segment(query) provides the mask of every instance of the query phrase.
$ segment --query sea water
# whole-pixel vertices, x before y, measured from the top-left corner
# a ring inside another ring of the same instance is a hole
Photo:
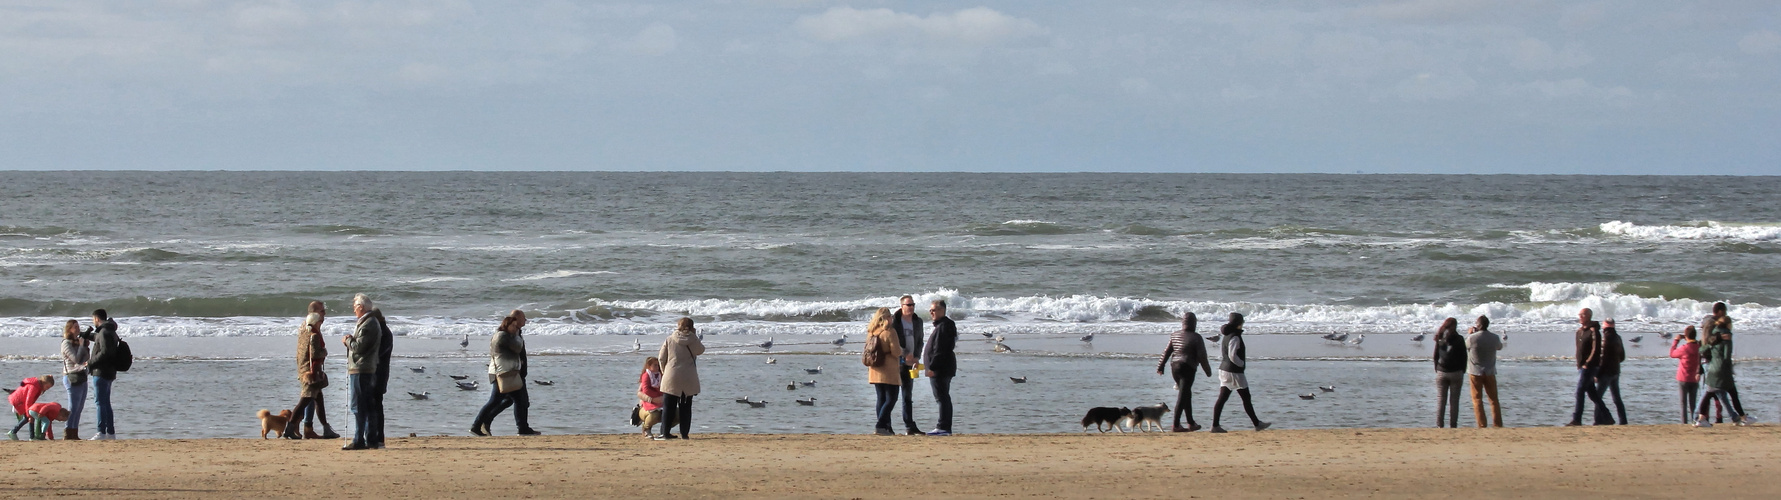
[[[963,335],[960,379],[955,380],[959,432],[1071,432],[1087,407],[1174,403],[1170,380],[1154,374],[1155,358],[1183,313],[1195,312],[1209,335],[1230,311],[1247,314],[1258,412],[1280,427],[1427,426],[1434,404],[1430,343],[1409,340],[1449,317],[1491,316],[1494,330],[1511,335],[1501,382],[1509,425],[1554,425],[1568,419],[1575,372],[1567,359],[1577,308],[1616,318],[1632,344],[1622,388],[1633,423],[1680,421],[1667,343],[1656,337],[1697,321],[1714,301],[1728,301],[1739,328],[1739,378],[1744,402],[1758,417],[1774,417],[1775,332],[1781,328],[1781,208],[1761,201],[1781,192],[1778,178],[1051,174],[401,173],[4,173],[0,210],[0,354],[15,379],[52,370],[60,322],[103,307],[114,313],[140,361],[116,383],[121,437],[250,437],[257,429],[252,412],[294,404],[293,331],[308,300],[329,302],[330,373],[345,380],[338,336],[347,332],[347,302],[355,292],[377,298],[399,336],[389,407],[391,433],[462,434],[487,393],[453,388],[446,373],[485,377],[487,338],[500,314],[526,309],[534,378],[557,382],[532,388],[536,426],[549,432],[624,432],[638,368],[678,317],[693,317],[713,350],[700,361],[706,389],[696,401],[696,425],[703,432],[867,432],[873,396],[856,361],[866,318],[903,294],[947,301]],[[930,427],[934,409],[924,379],[916,381],[917,418]],[[344,384],[334,386],[327,402],[334,423],[348,422]],[[1215,387],[1202,377],[1193,411],[1206,424]],[[1326,332],[1368,336],[1360,346],[1323,341]],[[1014,353],[994,353],[982,334],[1001,335]],[[1224,418],[1244,429],[1240,405],[1233,401]],[[758,410],[732,401],[745,396],[771,402]],[[818,386],[787,391],[786,383],[811,380]]]

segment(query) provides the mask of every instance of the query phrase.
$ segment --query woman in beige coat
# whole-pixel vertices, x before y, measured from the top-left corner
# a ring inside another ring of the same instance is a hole
[[[339,437],[328,422],[325,413],[324,390],[328,385],[327,377],[322,368],[328,352],[321,334],[321,326],[325,319],[326,311],[325,305],[319,301],[312,301],[308,307],[308,313],[297,335],[297,373],[300,386],[300,399],[281,436],[290,439],[334,439]],[[318,418],[322,423],[323,431],[320,435],[314,432],[313,425]],[[302,422],[302,434],[297,434],[297,427]]]
[[[891,428],[891,415],[896,406],[902,381],[899,361],[904,355],[891,325],[891,314],[888,308],[879,308],[869,322],[866,346],[867,351],[876,350],[878,364],[868,365],[868,380],[874,387],[877,397],[875,435],[895,435]]]
[[[672,439],[677,438],[669,430],[678,423],[680,430],[679,439],[688,439],[690,425],[692,398],[700,392],[700,385],[695,358],[702,354],[705,348],[697,336],[693,321],[689,318],[681,318],[675,332],[665,340],[657,355],[662,367],[660,389],[663,395],[662,431],[656,439]]]

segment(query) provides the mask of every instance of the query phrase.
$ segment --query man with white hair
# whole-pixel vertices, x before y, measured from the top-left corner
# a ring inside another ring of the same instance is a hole
[[[356,423],[353,441],[341,449],[345,450],[366,450],[376,437],[371,428],[375,420],[380,419],[377,377],[380,362],[379,353],[383,329],[371,300],[362,293],[353,298],[353,311],[358,320],[352,334],[341,338],[348,351],[348,367],[351,407]]]

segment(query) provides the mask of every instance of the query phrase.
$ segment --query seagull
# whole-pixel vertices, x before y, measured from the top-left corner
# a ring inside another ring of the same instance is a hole
[[[466,375],[449,375],[447,376],[453,380],[465,380],[470,376]]]
[[[636,352],[640,351],[642,347],[640,340],[634,340],[632,352]]]
[[[847,337],[848,336],[844,335],[839,338],[831,342],[834,346],[843,346],[847,341]]]
[[[981,332],[981,335],[987,339],[994,338],[996,335],[990,332]]]
[[[1410,339],[1414,342],[1423,342],[1427,336],[1427,334],[1417,334]]]
[[[478,389],[478,382],[459,382],[455,382],[457,387],[462,390],[473,391]]]
[[[1329,340],[1333,341],[1336,340],[1336,333],[1330,333],[1320,336],[1324,340]]]
[[[797,388],[797,383],[793,382],[795,383],[790,383],[786,386],[786,390],[796,390]]]
[[[766,360],[766,364],[776,364],[776,359],[774,358],[767,358]]]
[[[1670,340],[1673,336],[1673,334],[1668,332],[1660,332],[1658,334],[1660,338],[1666,340]]]
[[[1299,395],[1300,400],[1313,400],[1317,397],[1315,393],[1309,393],[1307,394]]]
[[[1008,346],[1002,343],[998,342],[994,344],[994,352],[1001,353],[1011,353],[1015,351]]]
[[[745,396],[742,398],[735,399],[735,402],[740,403],[749,403],[751,402],[748,396]]]
[[[1208,336],[1204,337],[1208,342],[1217,343],[1221,341],[1222,336],[1218,335],[1214,335],[1212,336]]]
[[[1093,333],[1086,335],[1079,338],[1079,341],[1092,343],[1095,335]]]
[[[1336,388],[1334,384],[1328,386],[1317,386],[1323,392],[1329,393],[1330,392],[1335,392]]]
[[[554,381],[550,380],[533,380],[534,384],[542,386],[550,386],[554,385]]]
[[[817,383],[814,379],[806,382],[800,382],[800,384],[806,387],[815,387]]]
[[[1365,336],[1364,334],[1357,334],[1354,339],[1346,340],[1345,344],[1357,346],[1364,342]]]
[[[750,405],[751,408],[764,408],[769,402],[762,400],[764,401],[747,401],[746,403]]]
[[[770,349],[774,344],[774,338],[770,338],[767,340],[757,345],[763,349]]]
[[[416,393],[411,391],[406,393],[416,400],[425,400],[429,399],[430,392]]]
[[[459,344],[461,349],[467,349],[469,342],[469,335],[465,334],[464,338]]]
[[[425,373],[425,367],[423,366],[421,367],[410,367],[411,372],[416,373]]]
[[[817,366],[819,367],[813,368],[807,368],[803,370],[808,374],[821,374],[823,369],[821,365]]]
[[[1631,343],[1636,344],[1641,342],[1643,337],[1642,335],[1639,335],[1626,340]]]
[[[1001,342],[1005,341],[1005,336],[1003,335],[998,334],[992,339],[996,342]]]
[[[1024,376],[1020,377],[1009,377],[1012,382],[1018,384],[1027,382],[1027,377]]]
[[[795,400],[796,403],[803,406],[814,406],[816,398],[813,397],[806,400]]]

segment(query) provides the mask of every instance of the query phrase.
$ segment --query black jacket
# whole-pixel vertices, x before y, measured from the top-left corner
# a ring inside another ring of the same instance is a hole
[[[118,350],[119,338],[116,332],[117,326],[114,321],[109,319],[98,325],[89,333],[83,335],[90,343],[89,367],[96,366],[103,366],[107,368],[88,368],[88,375],[107,380],[115,380],[117,371],[108,367],[116,360],[114,358],[119,354]]]
[[[1231,324],[1226,324],[1222,329],[1223,338],[1221,347],[1223,351],[1220,369],[1222,371],[1239,374],[1244,373],[1246,366],[1246,343],[1242,341],[1243,329]]]
[[[378,372],[375,376],[377,382],[376,387],[377,396],[381,396],[387,393],[388,381],[390,374],[391,356],[393,345],[393,332],[389,329],[387,320],[379,309],[371,313],[376,315],[380,330],[380,340],[377,364]]]
[[[1620,365],[1625,359],[1624,345],[1615,328],[1603,328],[1601,334],[1601,345],[1599,350],[1600,366],[1598,376],[1618,375],[1620,371]]]
[[[922,352],[923,340],[923,320],[918,316],[910,319],[914,330],[908,337],[913,340],[905,342],[903,329],[902,312],[900,308],[893,313],[891,324],[897,335],[897,339],[903,352],[912,355],[918,355]],[[911,341],[914,345],[908,345]]]
[[[954,352],[957,339],[956,325],[950,318],[940,317],[933,320],[933,341],[931,347],[933,352],[927,369],[932,371],[936,377],[952,377],[956,375],[957,367],[957,360]]]
[[[1457,332],[1443,331],[1437,339],[1433,357],[1437,371],[1450,373],[1457,372],[1467,371],[1468,353],[1464,337],[1460,336]]]

